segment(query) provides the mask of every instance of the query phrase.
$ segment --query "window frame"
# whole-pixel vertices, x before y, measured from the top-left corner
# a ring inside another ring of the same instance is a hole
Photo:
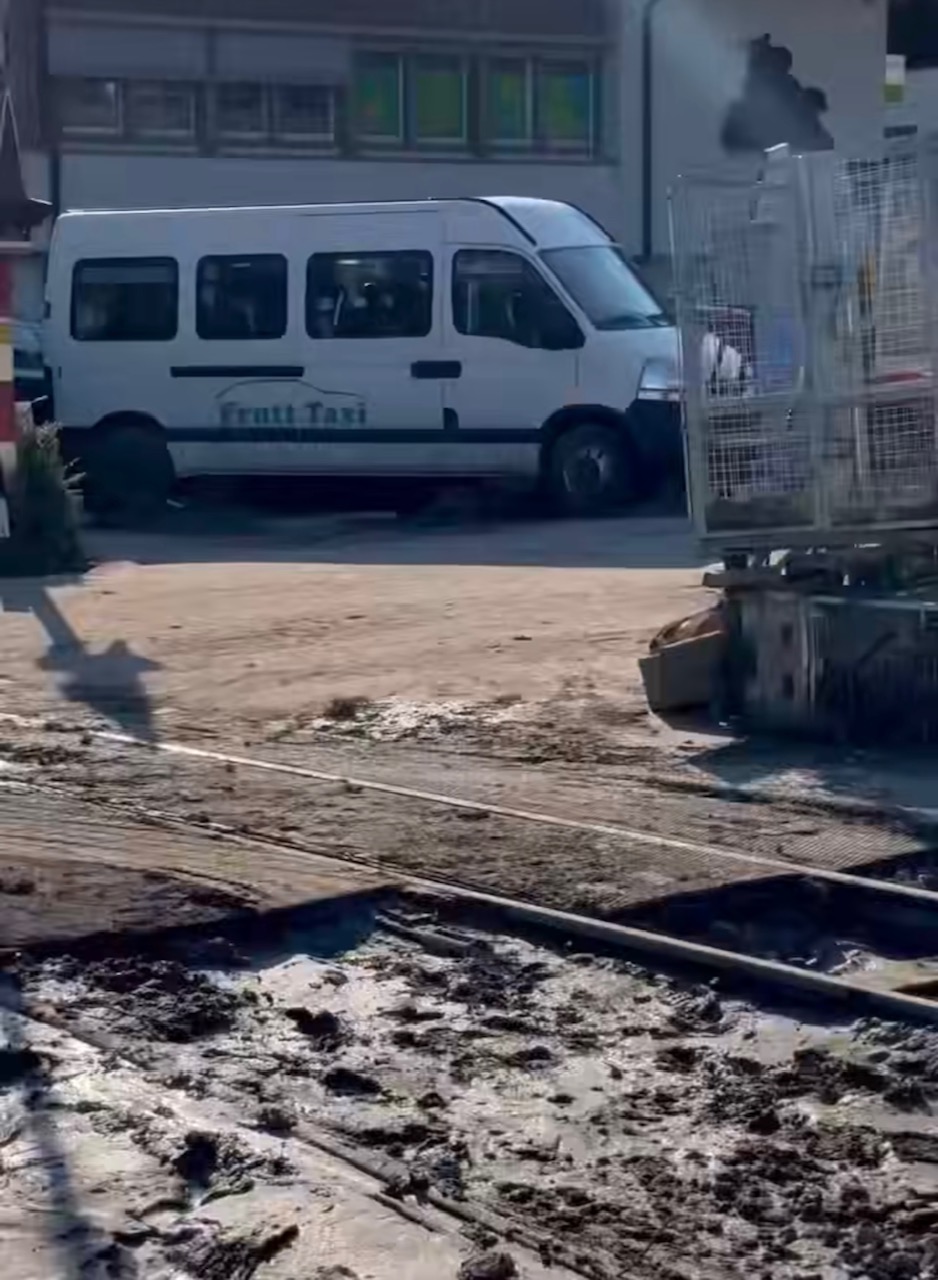
[[[280,341],[288,335],[290,321],[289,310],[289,261],[283,253],[264,253],[205,254],[196,261],[195,284],[194,328],[196,338],[201,341],[212,342],[261,342]],[[282,316],[282,327],[280,332],[241,336],[225,335],[221,336],[206,334],[202,331],[200,311],[200,294],[203,272],[207,264],[220,262],[224,263],[253,261],[259,260],[277,261],[282,264],[283,303]]]
[[[265,82],[244,80],[225,80],[213,82],[209,87],[210,110],[208,114],[212,139],[222,145],[231,142],[266,142],[271,134],[272,114],[269,87]],[[236,86],[259,90],[262,109],[262,128],[258,130],[231,130],[223,129],[220,124],[219,95],[221,90]]]
[[[65,137],[90,137],[111,138],[120,137],[124,130],[124,82],[119,79],[96,76],[63,76],[58,78],[57,108],[59,112],[62,132]],[[115,121],[113,125],[83,125],[69,124],[65,118],[62,109],[66,86],[71,83],[112,85],[114,92],[114,107]]]
[[[457,53],[437,52],[412,53],[406,60],[407,93],[406,97],[408,109],[407,134],[417,148],[461,150],[468,146],[470,131],[469,59]],[[460,76],[462,132],[459,136],[422,135],[419,130],[418,119],[418,78],[422,63],[452,63]]]
[[[352,119],[356,140],[367,147],[401,147],[406,145],[408,132],[408,114],[407,91],[408,59],[404,53],[392,50],[362,50],[356,56],[353,67],[352,84]],[[362,68],[370,61],[385,60],[395,60],[397,66],[398,130],[396,135],[367,133],[361,124],[358,77]]]
[[[272,84],[270,90],[269,136],[274,143],[294,144],[299,143],[313,143],[334,145],[337,131],[337,114],[336,91],[332,86],[311,82],[285,82]],[[278,119],[278,97],[281,90],[309,90],[325,95],[328,103],[329,129],[328,133],[296,132],[288,132],[283,129]]]
[[[124,114],[125,133],[131,139],[147,143],[172,142],[196,142],[198,126],[198,86],[191,81],[142,78],[138,80],[130,79],[124,82],[125,109]],[[187,129],[162,128],[158,129],[142,129],[133,122],[133,102],[134,92],[145,87],[165,86],[185,90],[188,96],[190,123]]]
[[[411,249],[387,250],[364,249],[312,253],[307,259],[305,273],[304,324],[307,337],[314,341],[379,341],[424,339],[432,333],[435,321],[434,311],[436,280],[436,262],[432,250],[415,248]],[[401,334],[336,335],[324,336],[314,330],[312,322],[311,301],[315,295],[311,292],[310,285],[313,264],[316,259],[342,260],[386,258],[425,258],[429,266],[429,279],[430,293],[427,311],[427,327],[420,332]]]
[[[180,324],[180,271],[178,259],[164,255],[136,256],[115,256],[108,257],[84,258],[75,261],[72,268],[69,313],[69,336],[72,341],[91,344],[172,342],[178,337]],[[76,332],[76,314],[78,299],[79,272],[82,268],[107,266],[119,263],[133,263],[137,265],[171,267],[173,276],[174,307],[173,312],[174,319],[172,331],[158,337],[145,337],[91,338],[79,336]]]

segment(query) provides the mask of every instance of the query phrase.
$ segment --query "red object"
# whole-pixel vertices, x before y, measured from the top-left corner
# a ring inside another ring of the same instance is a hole
[[[12,288],[12,265],[9,257],[0,250],[0,445],[17,443],[17,431],[13,377]]]

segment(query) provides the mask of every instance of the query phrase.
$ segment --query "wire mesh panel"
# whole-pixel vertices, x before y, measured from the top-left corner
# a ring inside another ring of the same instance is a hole
[[[839,460],[828,446],[823,474],[831,525],[855,529],[938,523],[938,451],[936,445],[934,400],[929,397],[871,399],[829,415],[830,424],[825,442],[829,446],[839,435],[843,442]]]
[[[707,524],[711,532],[736,531],[766,527],[777,529],[809,527],[813,521],[812,470],[809,433],[804,418],[786,406],[747,400],[735,407],[707,414],[705,421]]]
[[[671,209],[676,291],[684,361],[690,485],[695,521],[706,540],[722,545],[782,545],[819,539],[824,545],[870,526],[897,528],[938,522],[938,460],[933,383],[935,268],[932,179],[938,165],[906,147],[874,161],[847,161],[830,153],[801,157],[770,153],[761,173],[684,179],[673,192]]]
[[[934,744],[938,739],[938,612],[933,605],[909,600],[896,600],[888,607],[872,607],[862,600],[819,600],[803,605],[809,611],[808,634],[811,697],[815,728],[834,731],[855,741],[881,744],[892,741]]]
[[[798,159],[805,197],[805,252],[808,289],[805,306],[812,335],[814,387],[820,393],[855,393],[862,385],[926,374],[931,368],[931,345],[925,293],[927,220],[926,195],[918,153],[898,150],[877,161],[846,161],[827,155]]]

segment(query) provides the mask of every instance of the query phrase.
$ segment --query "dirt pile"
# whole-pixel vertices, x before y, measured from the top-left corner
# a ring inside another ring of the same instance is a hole
[[[904,1077],[938,1085],[938,1031],[931,1028],[916,1028],[885,1020],[870,1018],[859,1021],[854,1030],[857,1042],[870,1048],[869,1058],[882,1064],[888,1069]]]
[[[516,1264],[510,1254],[499,1250],[476,1255],[465,1262],[459,1270],[459,1280],[514,1280],[519,1274]]]
[[[309,1038],[321,1049],[336,1049],[342,1042],[344,1030],[339,1018],[330,1010],[321,1010],[314,1012],[303,1006],[294,1006],[284,1009],[285,1016],[290,1019],[300,1032]]]
[[[151,959],[139,956],[121,956],[83,962],[73,959],[60,962],[61,976],[68,978],[80,978],[91,999],[109,997],[107,1002],[122,1030],[141,1037],[183,1043],[232,1028],[243,1001],[238,994],[222,989],[203,974],[191,970],[177,961]]]
[[[251,1280],[263,1264],[271,1261],[292,1245],[299,1235],[299,1227],[294,1223],[285,1224],[275,1220],[266,1224],[249,1228],[221,1231],[213,1224],[195,1224],[183,1230],[184,1239],[170,1252],[170,1257],[183,1272],[197,1280]]]
[[[877,1065],[858,1057],[845,1057],[817,1048],[804,1048],[795,1052],[790,1061],[774,1068],[767,1068],[757,1060],[737,1055],[701,1055],[699,1063],[707,1078],[708,1091],[704,1111],[710,1118],[733,1121],[754,1133],[771,1134],[780,1128],[778,1107],[784,1102],[810,1097],[828,1105],[835,1105],[854,1093],[870,1093],[904,1110],[924,1109],[927,1105],[927,1095],[922,1080],[911,1078],[889,1065]]]

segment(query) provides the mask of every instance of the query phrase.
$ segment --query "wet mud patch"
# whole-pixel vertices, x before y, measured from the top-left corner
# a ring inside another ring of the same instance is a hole
[[[431,897],[343,908],[328,923],[311,917],[265,940],[191,950],[190,962],[132,955],[37,961],[25,977],[31,1000],[70,1006],[79,1024],[104,1025],[133,1047],[146,1043],[150,1063],[173,1088],[226,1109],[258,1134],[277,1139],[288,1162],[312,1140],[336,1143],[373,1170],[390,1198],[409,1212],[443,1204],[501,1225],[478,1255],[497,1253],[507,1234],[539,1252],[542,1263],[599,1280],[802,1280],[856,1275],[875,1280],[933,1280],[938,1263],[938,1125],[931,1116],[938,1094],[938,1033],[876,1021],[830,1025],[816,1007],[770,1013],[716,986],[554,940],[505,935]],[[167,1144],[137,1126],[135,1140],[155,1152],[190,1205],[278,1175],[196,1127]],[[215,1246],[179,1265],[221,1265]],[[182,1025],[166,1020],[170,1006],[181,1011]]]
[[[82,993],[79,999],[107,1010],[111,1030],[138,1038],[182,1044],[231,1029],[244,1000],[241,994],[221,987],[207,975],[189,968],[178,961],[130,955],[84,961],[65,957],[55,964],[54,970],[60,981],[78,986]]]
[[[684,894],[621,914],[620,922],[699,941],[725,949],[846,977],[873,974],[880,968],[900,964],[927,966],[934,956],[938,910],[930,904],[879,895],[851,887],[798,876],[739,883],[706,892]]]

